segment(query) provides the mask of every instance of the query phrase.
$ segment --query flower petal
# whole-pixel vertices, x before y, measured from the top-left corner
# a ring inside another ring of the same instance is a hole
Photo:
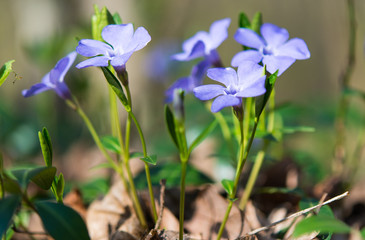
[[[236,85],[238,81],[236,71],[232,68],[211,68],[213,69],[208,69],[207,74],[208,77],[223,84],[228,87],[229,86],[233,84],[234,85]]]
[[[212,23],[209,34],[210,40],[210,45],[211,49],[209,50],[216,49],[228,36],[228,28],[230,24],[231,20],[230,18],[226,18],[224,19],[218,20]]]
[[[253,50],[245,50],[247,51],[242,51],[238,53],[232,58],[231,65],[235,67],[237,67],[241,62],[246,61],[252,61],[256,63],[262,62],[261,61],[263,56],[259,51]]]
[[[266,67],[267,71],[273,74],[274,73],[279,69],[278,76],[279,76],[289,67],[295,62],[295,59],[291,57],[281,56],[276,56],[266,55],[266,57],[265,55],[262,62],[266,65]]]
[[[257,82],[262,76],[266,76],[264,74],[264,68],[260,65],[254,62],[250,61],[243,61],[238,67],[237,74],[238,76],[240,89],[242,90],[251,86],[252,85],[256,84],[256,80]]]
[[[54,68],[54,69],[51,70],[50,75],[50,83],[51,81],[54,85],[57,82],[63,82],[64,78],[64,77],[73,63],[76,58],[77,54],[75,51],[73,51],[65,57],[58,61]]]
[[[55,88],[54,89],[55,91],[61,98],[66,99],[71,99],[71,94],[67,86],[64,82],[58,82]]]
[[[213,102],[211,107],[211,111],[213,112],[217,112],[221,110],[225,107],[236,106],[241,104],[241,99],[231,95],[220,95],[222,96],[218,96]]]
[[[264,41],[257,33],[250,29],[244,28],[238,28],[234,36],[234,39],[239,43],[245,46],[252,48],[259,49],[264,47],[265,46],[265,42]]]
[[[236,94],[237,97],[254,97],[259,96],[265,93],[266,92],[265,83],[266,76],[264,75],[254,81],[250,82],[252,83],[246,87],[241,91]]]
[[[110,58],[105,56],[96,56],[98,57],[94,57],[81,62],[75,66],[77,67],[75,68],[79,68],[79,69],[93,66],[100,67],[107,67],[109,62]]]
[[[202,41],[198,41],[193,47],[190,51],[188,51],[176,54],[171,57],[174,59],[180,61],[189,61],[196,58],[203,57],[205,54],[205,45]]]
[[[79,41],[79,45],[76,48],[76,52],[81,55],[87,57],[91,57],[99,55],[105,55],[105,54],[110,52],[114,50],[107,44],[100,41],[95,40],[91,39],[83,39]]]
[[[310,53],[306,44],[304,41],[304,40],[298,38],[295,38],[291,39],[283,45],[278,48],[277,49],[277,54],[281,56],[287,56],[300,60],[307,59],[310,57]]]
[[[269,23],[266,23],[262,25],[260,29],[262,35],[266,42],[269,46],[274,48],[279,46],[286,42],[289,38],[289,34],[287,30],[283,28],[281,28],[273,24]]]
[[[207,84],[209,85],[204,85],[196,87],[193,90],[194,94],[198,99],[203,100],[209,100],[225,93],[224,89],[226,88],[220,85],[212,84]]]
[[[185,93],[188,93],[191,87],[191,77],[184,77],[175,81],[165,92],[165,103],[169,103],[173,101],[174,91],[176,89],[181,89],[185,91]],[[191,91],[192,89],[190,90]]]
[[[42,82],[40,83],[34,84],[30,89],[22,91],[22,95],[25,97],[29,97],[40,93],[48,90],[53,89]]]
[[[128,52],[122,55],[118,55],[114,57],[111,58],[110,64],[114,67],[119,67],[125,65],[126,63],[134,52],[135,51],[130,51],[132,52]]]
[[[126,47],[130,44],[131,40],[132,40],[134,31],[133,26],[130,22],[129,24],[112,25],[108,25],[104,27],[101,34],[103,39],[112,46],[114,50],[118,49],[122,49],[124,52]]]
[[[151,37],[148,32],[144,27],[139,27],[135,32],[130,43],[129,44],[124,50],[127,51],[135,51],[139,50],[143,48],[151,41]]]

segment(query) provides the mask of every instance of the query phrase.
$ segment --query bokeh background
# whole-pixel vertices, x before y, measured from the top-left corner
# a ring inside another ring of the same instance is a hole
[[[76,47],[78,39],[91,37],[90,19],[94,11],[92,5],[105,6],[113,13],[118,12],[125,23],[133,22],[135,27],[144,26],[152,37],[152,41],[142,50],[135,53],[127,64],[136,111],[149,140],[154,139],[159,135],[168,138],[163,121],[164,90],[178,78],[189,74],[192,63],[182,63],[170,61],[170,55],[181,51],[181,42],[201,30],[208,31],[211,23],[216,20],[228,17],[232,19],[229,31],[229,37],[218,49],[224,64],[228,66],[235,53],[241,50],[241,46],[233,40],[233,35],[238,25],[238,15],[242,10],[251,18],[258,11],[262,12],[264,22],[270,22],[287,29],[292,37],[298,37],[305,40],[311,53],[311,58],[304,61],[298,61],[280,77],[276,90],[277,104],[291,104],[285,119],[289,124],[300,124],[317,128],[315,133],[297,134],[286,138],[286,144],[280,146],[280,153],[297,149],[313,155],[324,176],[333,154],[334,138],[334,119],[340,91],[339,82],[348,60],[349,22],[347,4],[346,0],[328,0],[314,1],[292,0],[226,0],[186,0],[182,1],[160,0],[62,0],[1,0],[0,5],[0,64],[15,58],[14,72],[0,89],[0,148],[4,155],[7,165],[14,165],[30,161],[41,161],[37,133],[44,125],[49,131],[53,141],[57,161],[70,163],[67,159],[76,154],[74,161],[89,155],[74,148],[88,149],[93,147],[93,142],[79,117],[74,113],[52,92],[47,92],[25,100],[21,95],[21,90],[26,89],[41,79],[55,64],[58,60]],[[107,134],[109,130],[107,104],[107,87],[101,73],[98,69],[71,70],[66,77],[66,82],[77,97],[101,134]],[[356,62],[350,85],[358,90],[365,91],[364,37],[365,33],[365,0],[355,0],[357,29],[356,44]],[[349,138],[356,138],[357,131],[363,122],[364,108],[363,102],[355,100],[351,105],[354,122],[348,129]],[[138,148],[138,138],[133,146]],[[69,178],[78,176],[69,174]]]

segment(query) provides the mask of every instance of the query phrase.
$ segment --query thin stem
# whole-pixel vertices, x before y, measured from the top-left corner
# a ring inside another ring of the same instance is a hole
[[[246,98],[245,107],[244,124],[244,129],[243,127],[244,134],[245,140],[244,138],[244,143],[247,143],[249,135],[248,134],[250,125],[251,117],[251,113],[253,105],[253,102],[254,98],[252,97],[248,98]]]
[[[187,159],[181,161],[181,165],[182,169],[181,172],[180,191],[180,198],[179,217],[179,240],[183,240],[184,228],[184,215],[185,197],[185,182],[187,163]],[[184,156],[181,156],[181,158],[184,158]]]
[[[231,210],[233,205],[233,200],[229,199],[229,201],[226,212],[220,227],[217,237],[218,240],[221,238],[223,233],[224,227],[222,229],[222,226],[225,226],[229,216]]]

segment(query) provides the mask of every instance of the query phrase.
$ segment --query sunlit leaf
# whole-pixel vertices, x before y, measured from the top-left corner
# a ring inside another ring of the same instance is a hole
[[[252,20],[250,28],[257,33],[260,34],[260,30],[262,23],[262,16],[261,12],[256,12]]]
[[[121,149],[120,144],[118,138],[117,138],[113,136],[106,136],[102,138],[101,141],[104,147],[109,150],[119,154],[121,153]]]
[[[226,191],[229,196],[233,194],[234,182],[231,180],[225,179],[224,178],[221,182],[222,185],[225,191]]]
[[[168,130],[169,133],[173,141],[178,149],[179,149],[179,146],[176,134],[174,117],[173,114],[168,105],[165,105],[165,120]]]
[[[10,195],[2,199],[0,199],[0,237],[4,234],[11,224],[11,221],[14,214],[21,201],[21,197],[17,195]]]
[[[43,128],[42,131],[39,131],[38,134],[40,144],[44,160],[47,167],[51,167],[52,165],[52,154],[53,156],[52,149],[52,145],[51,141],[50,136],[46,128]]]
[[[156,165],[157,161],[157,157],[156,155],[153,155],[149,156],[140,158],[141,160],[148,164]]]
[[[310,233],[316,231],[318,231],[323,234],[324,233],[349,233],[351,230],[351,228],[343,222],[339,220],[332,217],[322,216],[313,216],[306,218],[299,222],[296,226],[293,235],[294,237],[298,237],[304,234]]]
[[[66,239],[71,240],[86,240],[90,239],[86,226],[80,215],[75,211],[71,208],[63,204],[45,201],[35,202],[34,204],[46,230],[55,240],[62,240]]]
[[[12,63],[16,61],[15,60],[11,60],[7,62],[1,67],[0,72],[0,86],[2,85],[7,78],[10,73],[10,72],[14,71],[12,69]]]
[[[58,178],[57,180],[56,191],[57,197],[56,197],[58,202],[62,202],[64,191],[65,183],[64,178],[62,173],[60,173]]]
[[[255,110],[256,118],[259,118],[266,105],[266,104],[268,101],[275,84],[277,77],[278,71],[274,72],[276,73],[270,75],[266,80],[265,85],[266,90],[265,94],[262,95],[255,98]]]

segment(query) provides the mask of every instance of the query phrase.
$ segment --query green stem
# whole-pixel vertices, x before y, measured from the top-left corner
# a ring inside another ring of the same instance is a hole
[[[251,117],[251,110],[252,112],[253,102],[254,98],[252,97],[248,98],[246,98],[245,107],[244,124],[244,129],[243,127],[244,135],[244,143],[247,143],[249,135],[248,134],[250,125]],[[244,147],[246,147],[245,145]]]
[[[185,182],[187,163],[187,159],[184,159],[183,161],[184,156],[181,156],[181,165],[182,169],[181,172],[180,191],[180,198],[179,217],[179,240],[183,240],[184,228],[184,215],[185,197]]]

